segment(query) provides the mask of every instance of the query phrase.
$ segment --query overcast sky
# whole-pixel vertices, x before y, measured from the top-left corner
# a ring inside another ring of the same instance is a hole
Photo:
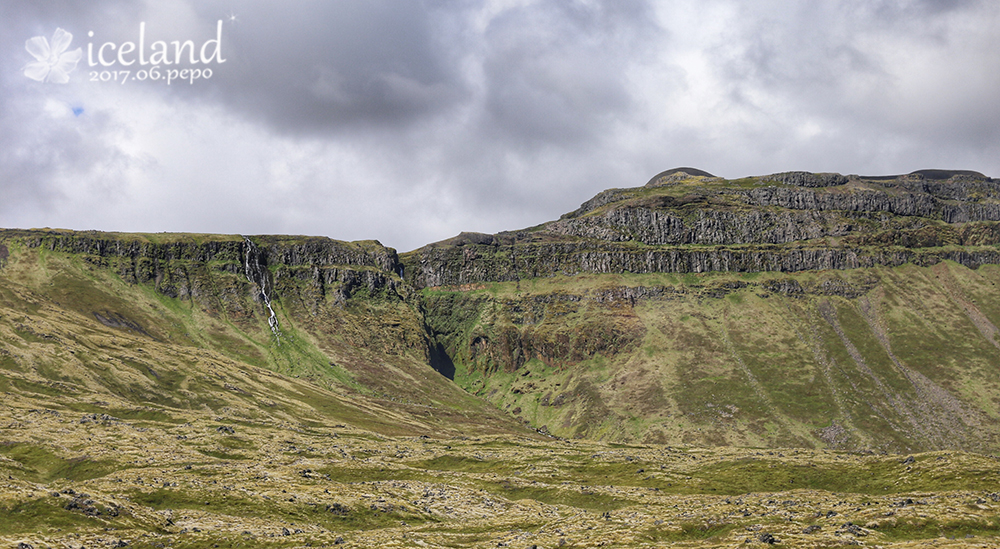
[[[121,231],[323,235],[342,240],[376,239],[403,252],[465,231],[492,232],[522,228],[557,218],[605,188],[640,186],[661,170],[687,165],[730,178],[794,170],[887,175],[927,168],[969,169],[1000,177],[1000,2],[953,0],[850,0],[838,1],[648,0],[182,0],[137,2],[122,0],[0,0],[0,225]],[[78,47],[82,56],[64,84],[56,82]],[[29,52],[27,41],[44,36],[48,51]],[[58,27],[73,35],[64,51],[54,39]],[[188,80],[166,82],[167,70],[187,71]],[[178,61],[173,47],[191,40]],[[194,68],[211,75],[191,82]]]

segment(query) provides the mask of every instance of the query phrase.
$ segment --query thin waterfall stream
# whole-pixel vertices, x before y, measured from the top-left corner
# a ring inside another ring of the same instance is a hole
[[[267,293],[266,282],[267,280],[265,271],[260,261],[261,253],[255,244],[247,237],[243,236],[247,249],[245,255],[244,267],[247,278],[250,283],[256,285],[259,289],[259,293],[266,306],[269,313],[268,324],[274,334],[279,345],[281,341],[277,317],[275,312],[272,307],[270,299]]]

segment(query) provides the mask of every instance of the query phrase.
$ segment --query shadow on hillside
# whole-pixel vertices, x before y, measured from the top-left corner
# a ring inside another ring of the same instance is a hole
[[[437,345],[432,346],[430,352],[430,364],[432,368],[449,379],[453,381],[455,373],[455,367],[450,357],[440,342],[435,344]]]

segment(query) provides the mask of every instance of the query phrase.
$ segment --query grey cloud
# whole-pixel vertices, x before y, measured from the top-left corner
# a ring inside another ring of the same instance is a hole
[[[723,80],[730,88],[733,100],[752,102],[748,97],[778,97],[784,108],[808,116],[821,117],[832,125],[844,124],[865,127],[873,131],[926,132],[926,139],[946,131],[953,138],[962,135],[969,146],[992,134],[1000,107],[996,94],[982,93],[998,80],[988,76],[1000,70],[988,25],[969,33],[968,19],[997,20],[997,9],[978,2],[892,2],[844,4],[812,4],[792,10],[741,8],[737,38],[718,47]]]
[[[572,145],[598,137],[615,117],[625,115],[633,104],[625,73],[636,57],[640,57],[646,45],[653,43],[659,31],[652,23],[652,14],[644,1],[579,3],[546,0],[504,12],[491,22],[483,38],[487,125],[493,125],[511,140],[530,147],[537,143]]]
[[[274,2],[261,0],[237,4],[233,9],[238,20],[226,24],[227,65],[219,68],[216,78],[216,100],[252,118],[260,119],[286,133],[312,133],[358,131],[366,127],[401,127],[431,115],[461,99],[466,92],[452,62],[454,48],[433,7],[424,2],[399,2],[362,0]],[[201,3],[196,8],[208,18],[219,17],[227,3]]]
[[[941,15],[952,11],[973,8],[983,5],[983,0],[908,0],[904,1],[894,0],[881,0],[874,2],[868,2],[867,6],[883,20],[894,21],[904,20],[916,17]]]

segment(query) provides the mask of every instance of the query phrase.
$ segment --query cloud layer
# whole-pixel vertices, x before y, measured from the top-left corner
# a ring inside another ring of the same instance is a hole
[[[319,234],[346,240],[373,238],[404,251],[467,230],[487,232],[524,227],[557,217],[605,188],[636,186],[663,169],[689,164],[729,178],[797,169],[872,174],[907,172],[923,168],[969,169],[1000,176],[1000,62],[996,42],[1000,5],[984,1],[885,0],[820,3],[799,1],[485,0],[428,0],[403,3],[373,0],[267,2],[263,0],[144,2],[105,0],[84,3],[16,0],[0,7],[0,225],[134,231]],[[143,21],[146,43],[190,40],[197,46],[214,37],[218,20],[223,20],[222,63],[211,64],[212,77],[189,84],[145,81],[100,82],[100,70],[83,60],[66,85],[34,82],[21,73],[31,58],[24,41],[62,28],[74,34],[72,48],[136,42]]]

